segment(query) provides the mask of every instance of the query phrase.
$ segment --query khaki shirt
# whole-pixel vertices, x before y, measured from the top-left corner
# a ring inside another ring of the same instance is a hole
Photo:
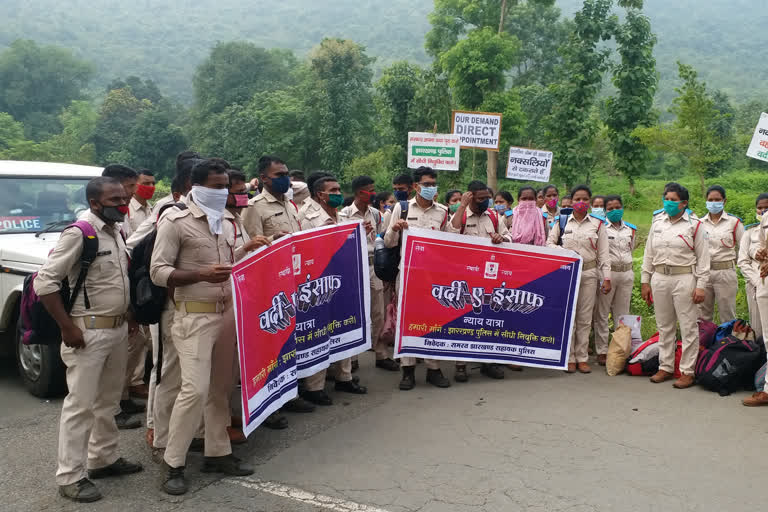
[[[235,245],[237,224],[231,212],[225,210],[222,225],[222,235],[215,235],[211,233],[205,213],[191,199],[186,202],[188,208],[184,210],[172,208],[164,213],[157,225],[157,237],[151,260],[150,277],[157,286],[168,287],[168,281],[173,270],[196,271],[214,264],[231,265],[245,255],[244,249]],[[230,280],[220,283],[202,282],[175,287],[175,301],[226,302],[231,300]]]
[[[138,229],[142,222],[151,216],[152,208],[148,203],[144,206],[134,197],[132,197],[129,203],[129,215],[126,223],[130,225],[131,231],[134,232]]]
[[[755,224],[745,229],[745,235],[741,240],[739,246],[739,254],[737,264],[747,282],[756,287],[761,284],[760,271],[760,262],[754,259],[757,252],[761,247],[759,224]]]
[[[624,265],[633,263],[633,258],[632,253],[636,246],[636,229],[634,229],[622,221],[618,228],[611,223],[606,226],[610,257],[611,264]]]
[[[604,221],[588,214],[580,222],[571,214],[567,221],[562,238],[562,247],[577,252],[582,258],[584,264],[596,262],[603,279],[611,280],[611,267],[609,246]],[[560,232],[559,217],[556,216],[547,240],[547,247],[560,247],[557,243]]]
[[[744,226],[739,218],[724,212],[723,212],[718,222],[714,223],[710,218],[709,213],[702,218],[703,227],[707,230],[709,241],[710,258],[711,262],[725,262],[737,260],[738,246],[744,234]]]
[[[337,223],[337,220],[335,219],[326,212],[319,203],[312,199],[309,199],[309,207],[303,211],[304,215],[299,218],[300,223],[305,230],[329,225],[333,225]]]
[[[644,285],[649,283],[657,265],[683,266],[694,267],[694,275],[697,281],[696,287],[702,289],[708,287],[710,271],[710,260],[706,229],[702,223],[685,212],[678,221],[672,222],[666,212],[656,215],[652,224],[645,247],[642,268],[641,281]]]
[[[300,231],[301,227],[298,217],[298,210],[293,202],[285,200],[278,200],[270,193],[265,188],[259,195],[249,201],[249,205],[242,214],[242,220],[248,235],[252,238],[259,235],[267,237],[271,241],[279,237],[280,233],[294,233]]]
[[[497,233],[503,237],[507,242],[511,242],[506,224],[503,218],[494,212],[492,213],[488,210],[483,211],[479,216],[468,208],[465,210],[466,218],[463,223],[463,234],[473,236],[490,239],[493,232]],[[447,231],[454,233],[462,233],[462,228],[456,229],[451,220],[447,225]],[[496,217],[497,221],[495,227],[492,215]]]
[[[245,229],[242,221],[242,217],[240,213],[229,212],[233,214],[236,230],[235,247],[240,249],[243,245],[251,240]]]
[[[124,242],[117,225],[109,226],[89,210],[82,218],[94,227],[98,240],[98,255],[90,267],[83,287],[78,294],[71,312],[72,317],[91,316],[119,316],[125,314],[130,306],[130,291],[128,275],[128,258]],[[42,267],[34,281],[34,290],[40,296],[60,291],[62,279],[67,278],[71,289],[75,286],[80,270],[80,259],[83,248],[83,232],[77,228],[71,228],[63,231],[55,247]],[[90,309],[85,308],[84,299],[86,291],[90,302]]]
[[[293,201],[296,205],[300,205],[310,197],[310,192],[308,186],[305,182],[291,182],[291,188],[293,192]]]
[[[157,217],[163,206],[174,202],[172,194],[157,201],[152,208],[151,213],[130,235],[127,239],[126,245],[130,255],[131,255],[137,244],[147,236],[154,229],[157,222]],[[186,200],[185,196],[180,196],[179,203],[184,203]]]
[[[426,209],[422,208],[417,202],[416,198],[409,200],[409,206],[406,219],[409,225],[409,227],[442,231],[447,231],[448,221],[448,210],[444,205],[434,202]],[[397,246],[400,239],[399,232],[394,231],[393,226],[400,220],[401,214],[401,207],[399,202],[394,206],[384,238],[385,245],[390,248]]]
[[[561,207],[557,205],[556,211],[554,214],[550,213],[546,205],[544,205],[541,209],[543,214],[546,219],[546,222],[548,225],[554,222],[555,218],[559,216],[560,215]]]
[[[384,232],[383,216],[377,209],[370,206],[366,209],[365,213],[361,212],[354,203],[342,209],[340,213],[340,221],[355,221],[360,220],[364,222],[369,222],[373,228],[373,231],[367,235],[369,257],[373,255],[375,240],[378,235]]]

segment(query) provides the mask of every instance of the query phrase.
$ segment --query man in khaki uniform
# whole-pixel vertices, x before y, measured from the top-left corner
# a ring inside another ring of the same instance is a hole
[[[759,195],[756,201],[756,212],[759,223],[747,231],[747,236],[742,239],[742,245],[740,249],[739,265],[747,283],[748,300],[750,296],[750,283],[754,283],[754,305],[750,304],[750,316],[753,317],[753,311],[758,314],[760,328],[755,326],[759,324],[753,319],[752,326],[758,336],[762,335],[767,348],[768,346],[768,296],[768,288],[766,284],[768,273],[768,249],[766,249],[766,242],[768,235],[768,217],[765,213],[768,209],[768,192]],[[743,405],[752,407],[768,405],[768,377],[767,375],[765,390],[754,393],[751,397],[742,400]],[[742,262],[750,257],[753,266],[758,266],[758,273],[754,276],[749,268]],[[745,256],[745,252],[750,256]]]
[[[717,301],[720,323],[727,322],[736,318],[736,298],[738,291],[738,277],[736,271],[736,262],[738,255],[738,247],[745,231],[743,223],[739,218],[723,211],[726,202],[725,189],[717,184],[708,188],[706,202],[708,213],[701,220],[708,234],[710,255],[710,277],[704,302],[699,305],[700,317],[711,322],[714,317],[714,306]]]
[[[417,196],[408,202],[408,208],[405,219],[401,218],[403,213],[399,201],[394,208],[384,238],[385,245],[390,248],[395,247],[400,244],[402,230],[412,227],[443,231],[447,231],[448,219],[448,211],[446,207],[436,202],[437,192],[437,173],[430,167],[419,167],[413,174]],[[401,357],[402,379],[399,386],[400,390],[411,390],[415,385],[415,368],[416,360],[412,357]],[[424,359],[427,370],[427,382],[441,388],[450,386],[450,381],[444,377],[437,360],[429,359]],[[399,296],[399,279],[395,284],[395,296]]]
[[[233,456],[227,430],[230,419],[230,396],[233,379],[233,363],[235,352],[234,323],[230,279],[233,263],[261,244],[253,240],[240,247],[236,247],[236,226],[232,214],[225,209],[229,182],[226,165],[217,161],[205,160],[195,165],[192,171],[192,187],[185,210],[173,209],[160,220],[150,271],[151,278],[156,285],[174,289],[175,307],[172,335],[181,370],[181,388],[174,404],[170,420],[169,436],[164,458],[168,471],[162,487],[166,492],[174,495],[187,493],[188,487],[184,474],[187,452],[198,429],[201,414],[205,421],[204,472],[217,472],[239,476],[252,474],[254,468]]]
[[[591,190],[585,185],[578,185],[572,191],[573,213],[569,215],[561,235],[560,216],[555,217],[547,241],[547,247],[561,247],[577,252],[582,258],[582,269],[571,351],[569,356],[568,373],[575,373],[577,369],[582,373],[590,373],[591,369],[588,363],[588,355],[589,337],[598,289],[604,294],[609,294],[612,288],[609,244],[603,219],[587,214],[591,198]]]
[[[343,209],[340,213],[341,221],[362,221],[367,232],[370,285],[371,307],[371,323],[373,346],[376,356],[376,367],[391,371],[399,371],[399,364],[390,357],[390,352],[387,342],[380,337],[385,318],[384,284],[375,274],[373,264],[374,246],[376,238],[385,231],[381,212],[370,205],[376,195],[374,180],[368,176],[359,176],[352,181],[352,186],[354,198],[353,204]]]
[[[611,290],[608,294],[597,293],[597,303],[595,308],[594,319],[595,346],[598,364],[604,366],[606,362],[609,343],[609,333],[608,318],[610,313],[613,317],[614,327],[618,325],[619,317],[630,314],[630,305],[634,282],[633,259],[632,253],[636,246],[636,226],[622,220],[624,211],[622,197],[614,195],[605,197],[605,206],[607,218],[605,229],[607,235],[610,255],[611,273]]]
[[[491,203],[491,195],[486,184],[477,180],[469,183],[467,192],[462,195],[461,202],[459,206],[448,225],[448,231],[450,232],[490,239],[493,243],[498,244],[505,242],[511,242],[504,219],[500,218],[495,210],[489,210]],[[502,365],[493,363],[482,363],[480,372],[489,377],[495,379],[504,379],[504,373]],[[465,363],[457,363],[454,379],[458,382],[467,382],[468,376]]]
[[[761,286],[760,269],[760,262],[755,259],[756,253],[761,247],[759,223],[755,223],[750,225],[745,226],[745,234],[742,238],[739,245],[739,256],[737,261],[737,265],[744,277],[745,283],[745,291],[747,298],[749,313],[749,324],[758,336],[762,335],[762,325],[760,317],[760,312],[756,296],[757,288]]]
[[[653,304],[660,337],[659,370],[650,380],[655,383],[660,383],[674,378],[676,341],[676,325],[679,321],[682,340],[682,355],[680,363],[681,377],[674,383],[674,387],[682,389],[692,386],[694,382],[694,371],[698,353],[699,341],[697,304],[703,303],[709,278],[709,252],[706,230],[700,221],[692,219],[686,211],[689,197],[688,190],[676,183],[668,183],[665,189],[664,211],[655,218],[645,246],[642,270],[642,297],[649,305]]]
[[[129,318],[130,298],[127,273],[128,259],[123,239],[118,226],[127,211],[127,198],[120,181],[101,176],[90,181],[85,190],[90,210],[82,219],[94,228],[98,242],[98,255],[90,267],[84,283],[68,313],[60,293],[62,279],[66,278],[74,290],[80,271],[80,259],[83,249],[83,233],[77,227],[65,230],[34,281],[34,288],[45,307],[60,327],[62,335],[61,356],[67,368],[68,394],[64,401],[60,420],[57,479],[60,495],[78,502],[91,502],[101,498],[101,494],[88,478],[94,479],[138,472],[143,467],[128,462],[118,456],[118,430],[114,416],[119,404],[126,368],[128,335],[138,328]]]

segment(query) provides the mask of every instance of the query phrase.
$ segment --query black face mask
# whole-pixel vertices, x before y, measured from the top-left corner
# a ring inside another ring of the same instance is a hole
[[[489,199],[484,200],[484,201],[476,203],[476,206],[479,212],[483,212],[489,208],[490,206],[490,199]]]
[[[103,219],[109,222],[123,222],[125,218],[125,213],[121,212],[119,208],[127,209],[127,206],[115,207],[117,206],[109,206],[101,205],[101,215]]]

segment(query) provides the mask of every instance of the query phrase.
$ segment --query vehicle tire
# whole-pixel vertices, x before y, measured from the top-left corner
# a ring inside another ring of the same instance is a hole
[[[44,398],[62,395],[66,393],[65,366],[61,359],[59,350],[60,344],[44,345],[24,345],[18,330],[14,324],[13,329],[15,334],[16,358],[19,373],[28,391],[34,396]]]

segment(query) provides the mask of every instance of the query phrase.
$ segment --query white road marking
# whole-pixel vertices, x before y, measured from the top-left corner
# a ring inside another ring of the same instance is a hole
[[[336,512],[389,512],[384,509],[358,503],[315,493],[273,482],[269,482],[256,479],[227,478],[221,482],[228,483],[251,489],[268,493],[283,498],[319,507]]]

